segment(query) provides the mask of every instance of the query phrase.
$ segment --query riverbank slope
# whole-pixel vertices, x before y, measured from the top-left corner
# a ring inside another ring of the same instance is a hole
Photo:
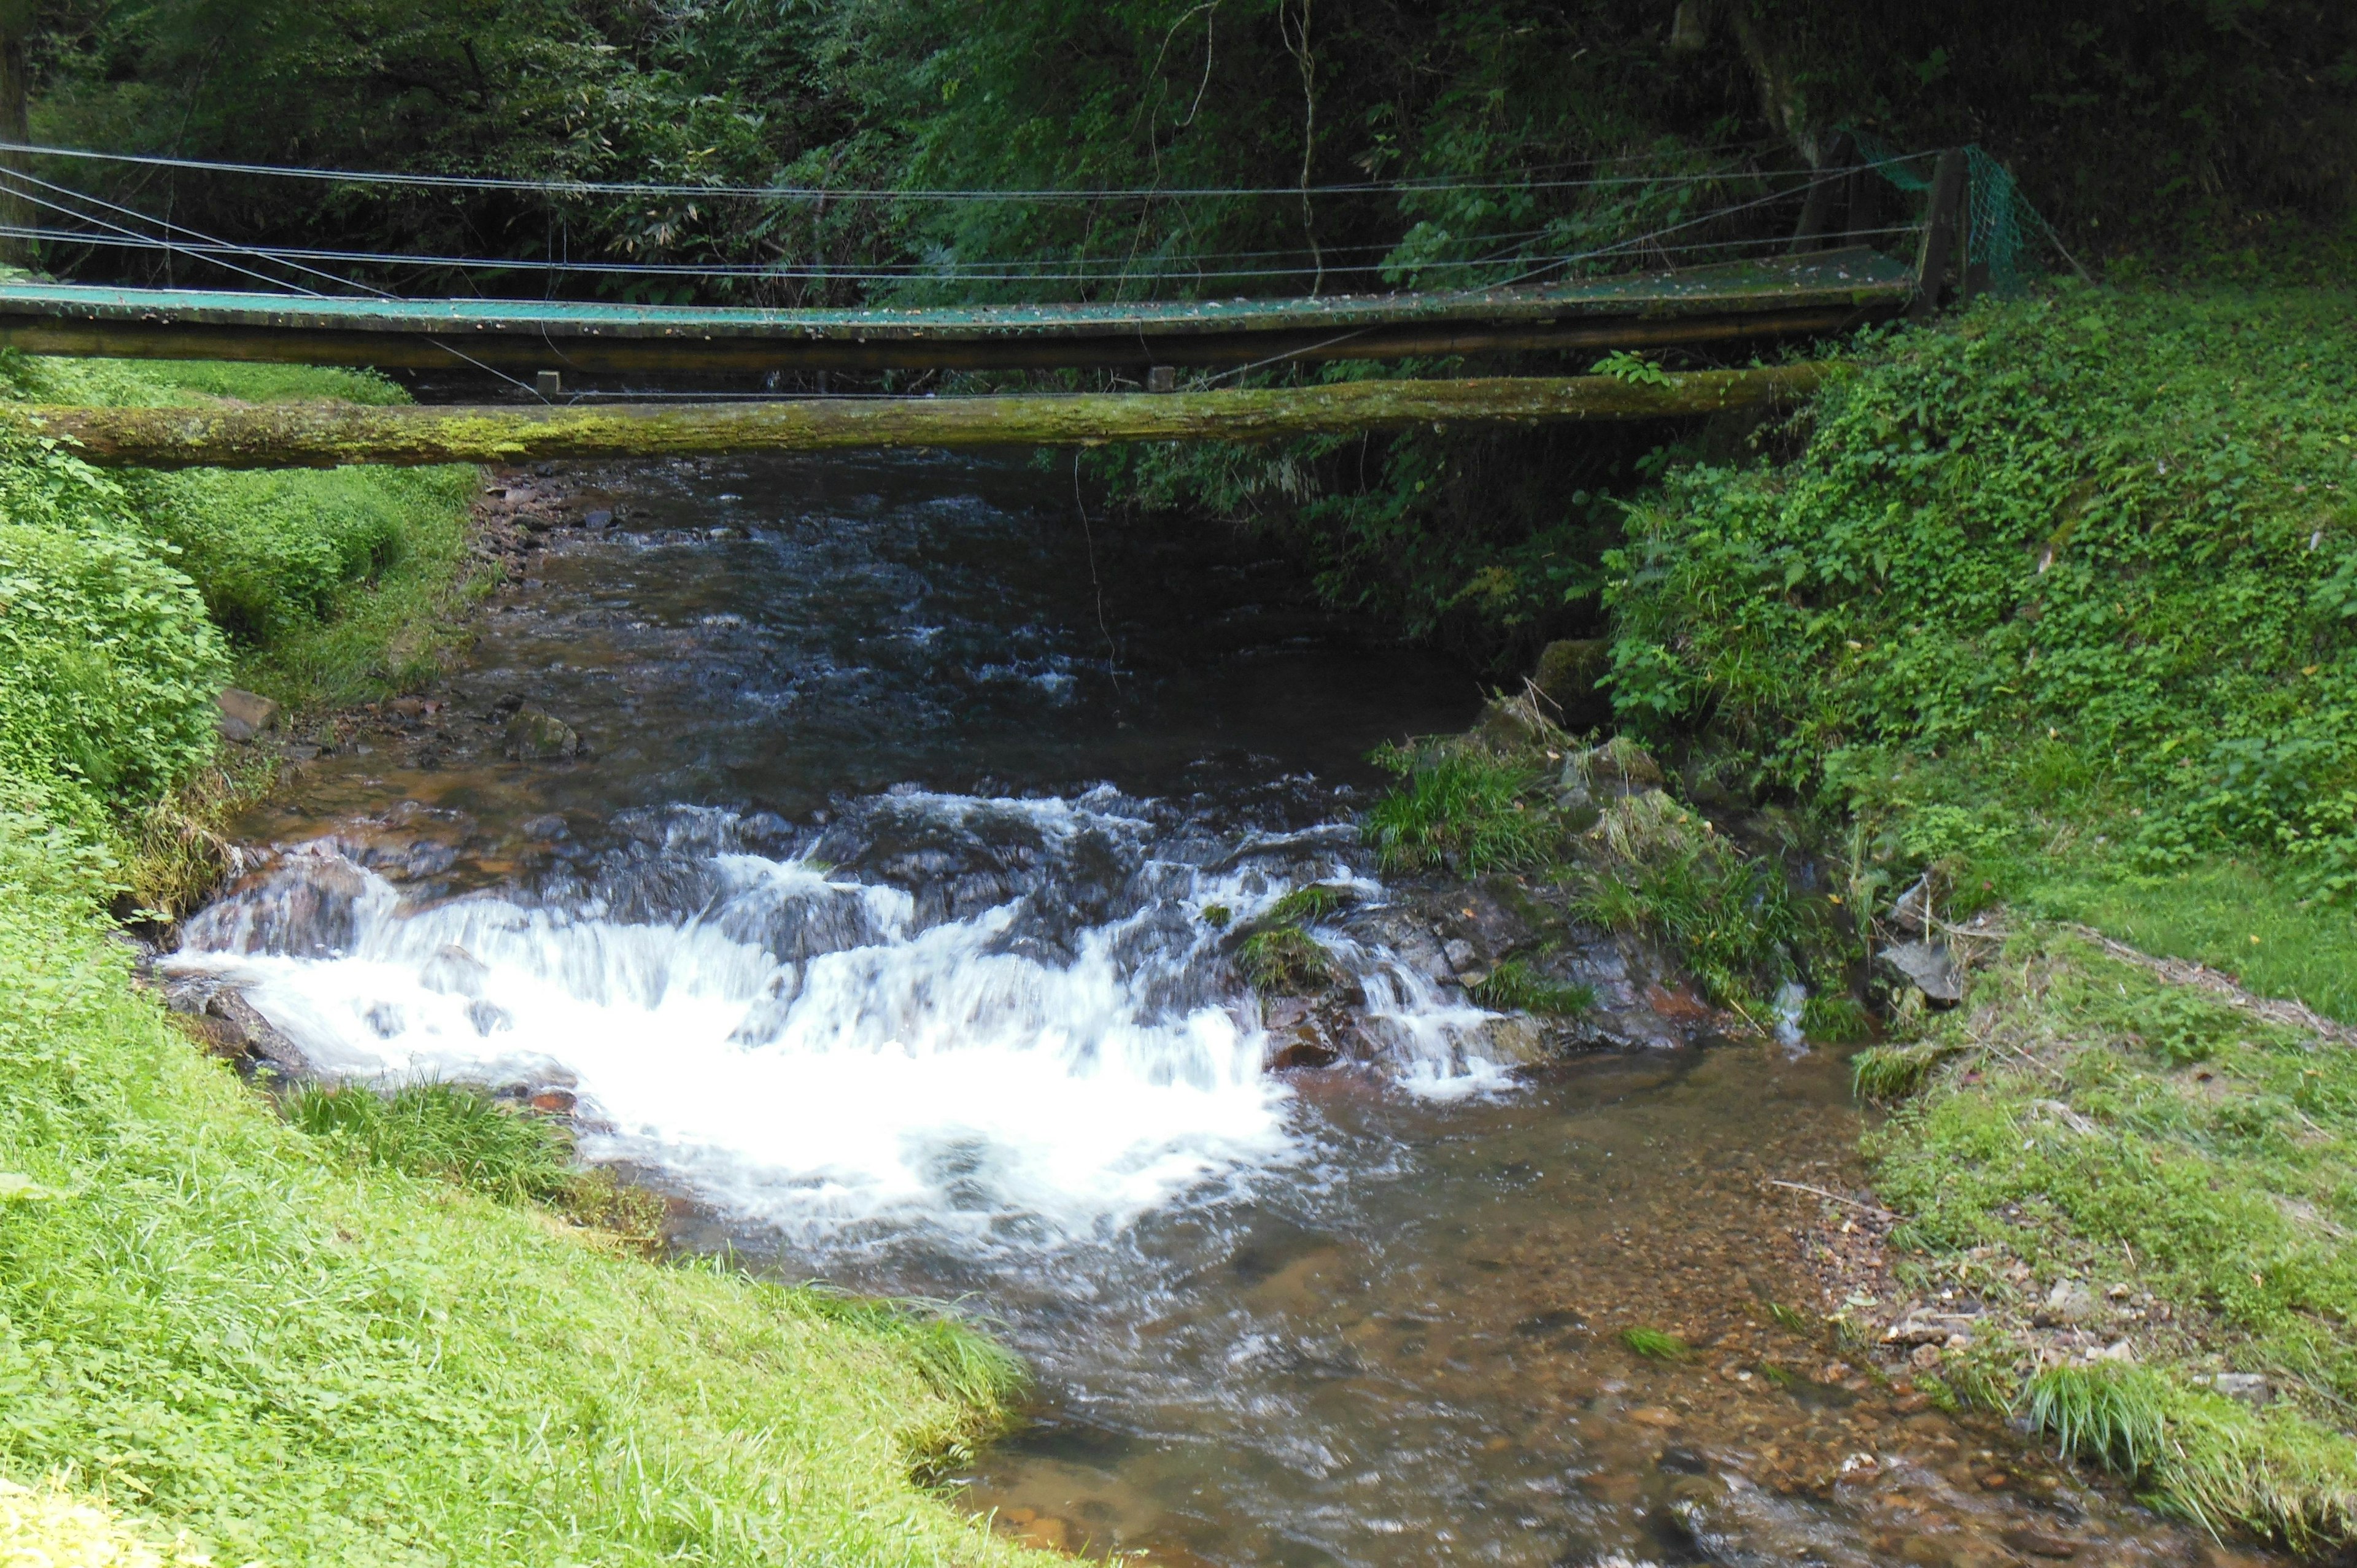
[[[1370,822],[1389,848],[1501,864],[1561,885],[1574,912],[1679,950],[1716,1003],[1764,1021],[1781,983],[1805,983],[1813,1034],[1885,1036],[1857,1061],[1860,1090],[1896,1108],[1867,1149],[1880,1190],[1828,1210],[1827,1231],[1878,1242],[1864,1259],[1822,1239],[1835,1330],[1941,1397],[2012,1410],[2178,1512],[2315,1548],[2357,1539],[2357,1110],[2343,1020],[2357,1010],[2357,298],[2343,286],[2121,288],[2071,284],[1927,328],[1868,335],[1850,370],[1738,462],[1689,461],[1630,510],[1624,544],[1606,556],[1612,631],[1601,684],[1618,729],[1663,757],[1672,790],[1644,812],[1507,736],[1439,744],[1404,760],[1407,784]]]
[[[0,1465],[26,1482],[51,1475],[121,1510],[124,1529],[233,1561],[324,1563],[980,1563],[1017,1554],[944,1509],[911,1477],[998,1423],[1020,1378],[1013,1359],[958,1326],[818,1293],[756,1284],[724,1268],[659,1266],[548,1211],[358,1157],[349,1143],[301,1133],[175,1028],[134,982],[134,953],[104,910],[149,878],[162,812],[187,822],[254,770],[223,762],[213,697],[232,676],[296,704],[374,695],[430,669],[451,607],[466,600],[468,473],[103,477],[50,446],[0,452],[0,1385],[10,1390]],[[333,372],[10,361],[0,369],[17,393],[157,403],[198,395],[397,397],[389,384]],[[34,1539],[87,1526],[70,1508],[23,1510]]]

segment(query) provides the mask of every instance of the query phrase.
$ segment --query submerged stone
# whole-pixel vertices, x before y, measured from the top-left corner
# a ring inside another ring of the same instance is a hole
[[[564,722],[533,706],[520,707],[510,721],[505,732],[504,753],[511,760],[535,761],[572,758],[577,756],[581,750],[578,734]]]

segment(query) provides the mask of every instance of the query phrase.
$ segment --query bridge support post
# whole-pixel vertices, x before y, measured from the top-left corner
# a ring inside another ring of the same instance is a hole
[[[1967,182],[1967,158],[1963,149],[1953,149],[1940,153],[1929,193],[1925,224],[1917,267],[1917,293],[1908,310],[1910,318],[1926,319],[1939,307],[1952,260],[1960,254],[1958,241],[1963,220]]]

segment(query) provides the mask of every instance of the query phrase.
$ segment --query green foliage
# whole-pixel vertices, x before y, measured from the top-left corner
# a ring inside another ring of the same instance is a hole
[[[2175,1328],[2225,1364],[2263,1369],[2284,1398],[2259,1413],[2187,1385],[2195,1369],[2162,1359],[2146,1369],[2061,1366],[2035,1372],[2023,1395],[2030,1420],[2068,1445],[2145,1479],[2163,1501],[2210,1522],[2239,1521],[2305,1547],[2357,1539],[2357,1447],[2347,1434],[2347,1412],[2357,1395],[2357,1338],[2346,1305],[2357,1297],[2357,1241],[2335,1216],[2357,1176],[2357,1058],[2099,953],[2073,937],[2026,932],[1983,973],[1962,1010],[1934,1016],[1907,1054],[1954,1058],[1867,1142],[1880,1198],[1910,1217],[1894,1239],[1945,1260],[2017,1256],[2039,1274],[2120,1270],[2167,1305]],[[2171,1341],[2138,1339],[2138,1349],[2166,1356]]]
[[[485,1091],[468,1086],[426,1081],[401,1087],[385,1095],[361,1087],[304,1086],[288,1097],[284,1109],[288,1121],[303,1132],[329,1142],[358,1160],[421,1176],[441,1177],[507,1202],[545,1201],[562,1195],[569,1187],[571,1143],[558,1124],[503,1107]]]
[[[1619,628],[1611,682],[1619,714],[1641,731],[1702,725],[1775,781],[1836,789],[1865,816],[1907,816],[1911,832],[1967,861],[2016,864],[2036,854],[1986,785],[2059,809],[2111,809],[2146,869],[2164,872],[2219,853],[2278,855],[2308,892],[2339,898],[2357,884],[2357,628],[2330,606],[2357,531],[2357,351],[2333,327],[2352,305],[2345,291],[2162,295],[2073,288],[2035,302],[1982,307],[1953,327],[1897,337],[1816,399],[1803,456],[1776,470],[1686,469],[1631,516],[1630,542],[1608,558]]]
[[[1523,960],[1510,959],[1497,965],[1480,983],[1470,988],[1470,994],[1484,1006],[1555,1016],[1577,1015],[1593,1009],[1596,1000],[1594,988],[1584,983],[1566,983],[1550,980],[1536,973]]]
[[[289,1126],[167,1025],[156,1002],[128,985],[130,955],[93,911],[101,873],[69,837],[16,815],[0,822],[0,1167],[57,1196],[10,1204],[0,1234],[0,1385],[9,1390],[0,1460],[12,1474],[64,1473],[130,1506],[160,1540],[186,1528],[215,1561],[407,1565],[423,1562],[557,1564],[996,1562],[1017,1557],[917,1490],[909,1465],[952,1452],[1005,1420],[1017,1386],[1010,1360],[952,1321],[755,1283],[724,1265],[654,1266],[462,1187],[346,1157],[339,1141],[418,1157],[415,1127],[387,1133],[404,1112],[361,1112],[358,1133],[315,1139]],[[443,1102],[431,1158],[475,1159],[487,1133]],[[519,1162],[512,1148],[478,1162],[497,1185]],[[323,1112],[343,1125],[357,1101]]]
[[[2168,1393],[2160,1377],[2145,1369],[2107,1364],[2050,1367],[2030,1377],[2022,1395],[2022,1414],[2030,1429],[2052,1438],[2067,1456],[2090,1456],[2132,1479],[2144,1473],[2164,1452]]]
[[[1384,869],[1397,874],[1446,866],[1473,875],[1495,870],[1529,869],[1543,864],[1551,847],[1551,829],[1546,817],[1524,799],[1523,792],[1537,778],[1537,768],[1523,758],[1500,758],[1478,748],[1445,742],[1417,749],[1385,746],[1374,757],[1403,781],[1367,812],[1362,827],[1364,840],[1377,848]]]
[[[1870,1047],[1857,1054],[1851,1060],[1854,1090],[1861,1099],[1884,1102],[1900,1101],[1915,1093],[1924,1085],[1944,1053],[1936,1047],[1920,1045]]]
[[[1592,853],[1577,875],[1573,911],[1609,930],[1641,933],[1663,943],[1719,1003],[1752,1015],[1819,943],[1790,894],[1781,865],[1731,844],[1698,814],[1660,789],[1630,794],[1608,806],[1596,830],[1586,836]]]
[[[1634,1353],[1646,1359],[1664,1360],[1682,1360],[1689,1354],[1689,1348],[1682,1338],[1665,1331],[1641,1326],[1621,1330],[1619,1337],[1623,1346]]]
[[[1286,926],[1256,929],[1242,940],[1235,951],[1235,965],[1252,988],[1267,995],[1308,994],[1321,988],[1333,977],[1333,962],[1325,947],[1297,927]]]
[[[1345,897],[1341,891],[1323,884],[1310,884],[1292,890],[1279,898],[1262,918],[1265,922],[1275,926],[1313,924],[1327,918],[1341,907]]]
[[[1215,929],[1224,929],[1233,918],[1233,911],[1229,906],[1222,904],[1211,904],[1203,907],[1200,912],[1200,917],[1205,924]]]
[[[1675,380],[1655,361],[1631,350],[1620,349],[1590,366],[1590,373],[1633,384],[1668,387],[1675,384]]]

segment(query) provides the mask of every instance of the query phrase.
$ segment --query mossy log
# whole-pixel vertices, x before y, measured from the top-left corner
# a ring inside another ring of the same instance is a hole
[[[859,448],[1092,446],[1132,441],[1259,440],[1304,434],[1438,424],[1534,424],[1544,422],[1689,416],[1806,394],[1823,375],[1823,366],[1807,364],[1761,370],[1697,372],[1652,383],[1603,377],[1353,381],[1308,387],[1146,393],[801,400],[730,403],[375,407],[334,403],[214,404],[167,407],[0,406],[0,432],[59,440],[93,465],[156,468],[284,468],[661,456]]]

